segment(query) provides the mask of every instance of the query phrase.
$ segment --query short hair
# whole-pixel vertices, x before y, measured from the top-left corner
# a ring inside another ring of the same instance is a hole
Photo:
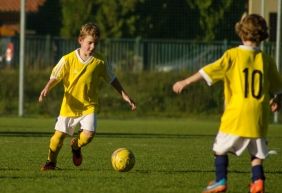
[[[100,37],[100,30],[96,24],[92,23],[87,23],[83,25],[82,26],[80,30],[79,38],[83,38],[88,35],[93,36],[97,41]]]
[[[267,24],[264,18],[261,16],[257,14],[252,14],[244,16],[243,16],[240,21],[236,23],[235,28],[235,30],[238,35],[242,40],[247,41],[260,42],[268,38],[269,37]]]

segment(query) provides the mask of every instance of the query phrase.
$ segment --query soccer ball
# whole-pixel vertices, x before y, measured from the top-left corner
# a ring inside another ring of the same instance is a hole
[[[114,169],[115,170],[121,172],[126,172],[132,169],[135,163],[135,157],[133,153],[129,149],[125,148],[119,148],[113,152],[111,158],[112,166]]]

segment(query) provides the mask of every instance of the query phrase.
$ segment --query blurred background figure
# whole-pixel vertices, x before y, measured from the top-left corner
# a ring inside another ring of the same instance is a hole
[[[7,44],[6,53],[5,51],[5,56],[6,68],[11,68],[12,60],[13,62],[14,50],[14,46],[12,42],[10,42]]]

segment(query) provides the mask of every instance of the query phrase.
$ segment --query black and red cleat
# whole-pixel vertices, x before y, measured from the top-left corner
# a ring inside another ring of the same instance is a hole
[[[50,162],[52,161],[48,161],[41,167],[41,171],[44,171],[55,170],[56,167],[56,163]]]
[[[72,158],[73,160],[73,164],[76,166],[80,166],[82,162],[82,157],[81,148],[74,148],[75,145],[73,144],[76,144],[76,140],[78,139],[73,138],[71,142],[72,154],[73,154]]]

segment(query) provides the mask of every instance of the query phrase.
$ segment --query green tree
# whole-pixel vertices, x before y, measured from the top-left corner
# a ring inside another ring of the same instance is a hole
[[[90,11],[92,11],[92,7],[95,1],[91,0],[61,0],[62,10],[62,15],[63,19],[61,31],[61,35],[65,37],[76,37],[82,24],[84,24],[88,19],[91,14],[94,14]]]
[[[192,8],[198,10],[200,16],[199,20],[201,28],[201,30],[199,34],[200,38],[201,38],[206,41],[213,40],[214,40],[216,35],[215,33],[216,29],[220,22],[220,21],[224,19],[224,13],[229,9],[232,4],[232,0],[217,1],[211,0],[187,0],[187,2],[191,7]]]
[[[136,37],[147,38],[174,39],[198,39],[207,41],[226,38],[227,39],[234,39],[234,25],[244,11],[245,5],[244,0],[226,0],[222,1],[204,0],[125,0],[121,1],[117,0],[61,0],[62,7],[63,25],[61,31],[61,35],[68,37],[72,37],[77,36],[80,27],[83,23],[91,21],[98,24],[102,33],[102,38],[112,37],[119,38],[132,38]]]
[[[123,37],[131,37],[135,36],[137,32],[136,27],[136,22],[140,16],[135,11],[136,7],[138,3],[138,0],[122,0],[124,1],[110,0],[106,1],[102,0],[96,0],[95,6],[93,10],[94,15],[91,16],[92,21],[93,20],[100,26],[102,34],[106,37],[114,37],[118,38]]]
[[[238,36],[236,35],[235,30],[235,23],[238,22],[244,13],[247,12],[248,2],[249,1],[243,0],[233,0],[232,3],[227,10],[225,10],[223,18],[225,19],[221,19],[218,25],[216,26],[215,31],[215,39],[217,40],[221,40],[225,39],[230,40],[240,40]]]
[[[62,6],[63,26],[60,34],[66,37],[71,37],[76,36],[79,30],[81,25],[87,22],[94,22],[98,24],[102,33],[102,38],[107,37],[122,37],[133,36],[136,32],[135,23],[138,16],[134,12],[136,4],[139,0],[125,0],[121,1],[111,0],[106,1],[102,0],[61,0]],[[77,4],[80,6],[73,6]]]
[[[200,28],[200,27],[197,21],[198,15],[197,11],[190,8],[188,4],[183,0],[156,0],[152,1],[149,0],[140,2],[138,7],[136,8],[136,12],[141,16],[137,24],[139,31],[139,35],[145,38],[155,38],[178,39],[191,39],[196,36],[197,32]]]

